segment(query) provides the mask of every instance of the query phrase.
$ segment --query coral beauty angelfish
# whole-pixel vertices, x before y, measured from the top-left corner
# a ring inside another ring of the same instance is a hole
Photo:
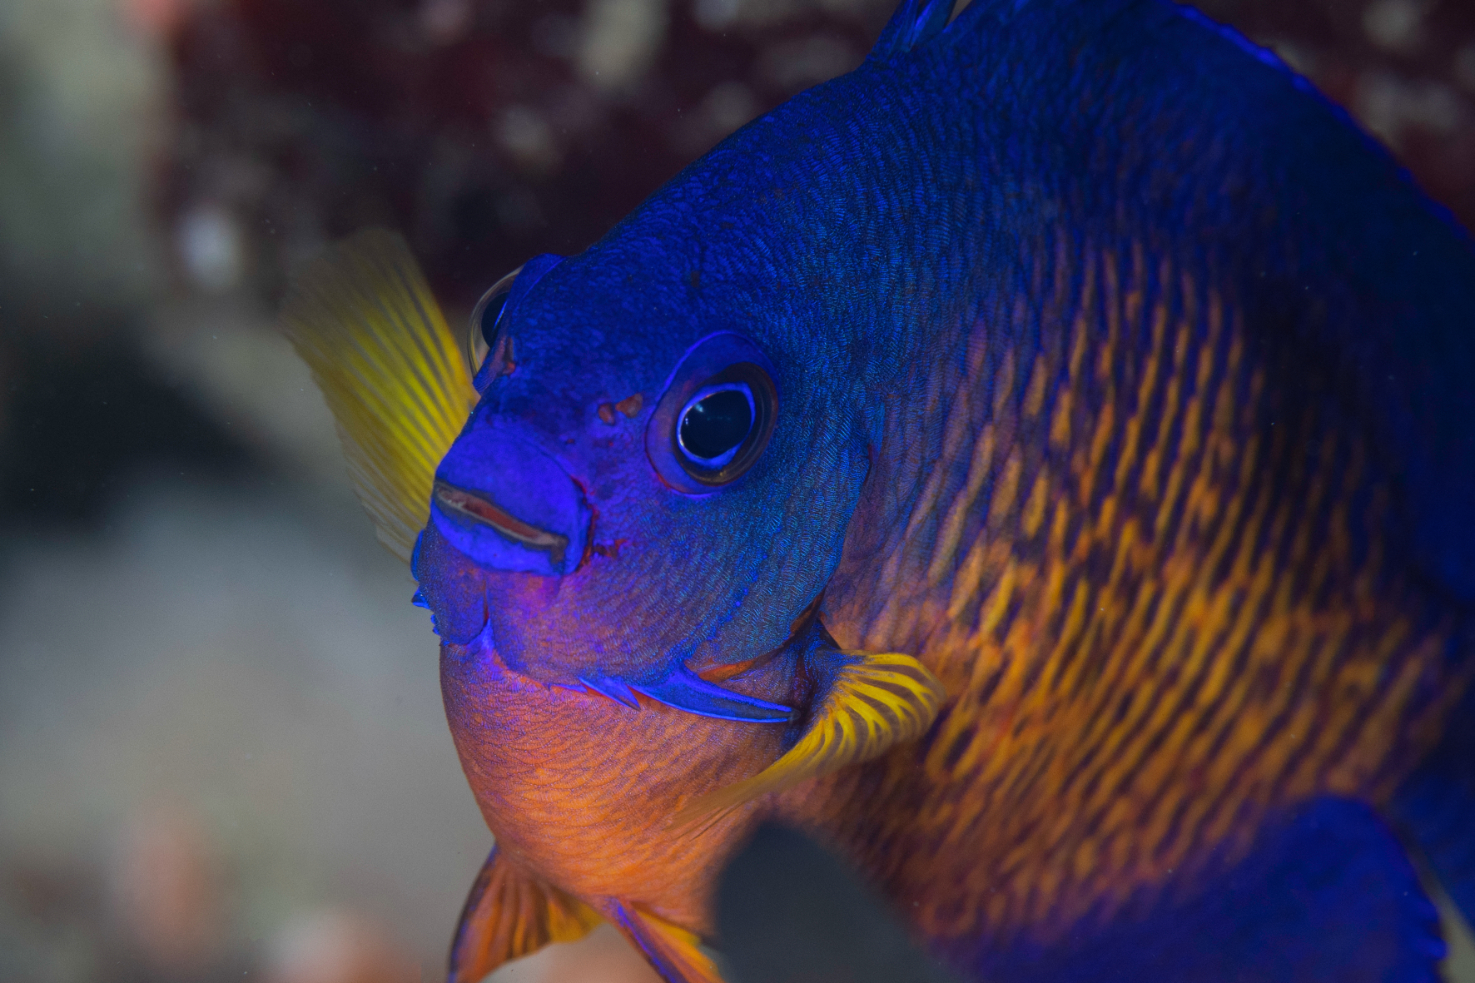
[[[723,863],[763,819],[799,826],[847,857],[933,955],[967,980],[1433,980],[1444,943],[1408,852],[1418,849],[1467,916],[1475,911],[1475,743],[1468,683],[1475,655],[1475,247],[1353,123],[1273,58],[1186,8],[1145,0],[906,0],[863,65],[751,122],[676,177],[582,255],[535,257],[491,290],[473,318],[469,368],[402,242],[376,231],[341,244],[300,279],[283,319],[337,415],[361,494],[385,542],[410,563],[439,635],[445,707],[463,766],[498,845],[474,884],[452,949],[451,980],[469,983],[509,960],[611,921],[672,981],[716,980],[711,893]]]

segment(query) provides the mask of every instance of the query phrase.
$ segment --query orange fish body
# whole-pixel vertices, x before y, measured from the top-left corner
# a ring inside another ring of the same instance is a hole
[[[473,316],[467,367],[404,247],[378,233],[348,243],[300,283],[285,320],[338,417],[361,493],[385,543],[409,561],[438,633],[447,717],[467,776],[498,846],[474,883],[452,950],[451,980],[469,983],[509,960],[611,921],[674,983],[715,982],[713,894],[719,871],[761,820],[804,827],[851,861],[930,951],[966,979],[1090,983],[1109,980],[1432,980],[1442,950],[1437,919],[1390,821],[1417,844],[1467,915],[1475,906],[1475,751],[1469,679],[1475,661],[1475,246],[1299,79],[1195,15],[1157,0],[976,0],[951,22],[951,0],[905,1],[865,65],[744,127],[578,257],[539,256],[491,289]]]
[[[752,776],[781,755],[781,730],[687,714],[645,699],[637,712],[603,696],[467,670],[467,662],[496,656],[443,644],[442,676],[447,712],[467,776],[504,855],[532,877],[570,892],[610,918],[609,898],[711,937],[711,895],[720,867],[761,818],[793,822],[842,849],[936,948],[1060,940],[1087,914],[1104,919],[1135,894],[1249,851],[1262,821],[1327,795],[1384,803],[1436,740],[1469,675],[1447,660],[1457,621],[1447,605],[1381,558],[1389,494],[1359,436],[1326,428],[1324,392],[1266,393],[1267,366],[1247,357],[1243,324],[1211,308],[1208,333],[1195,337],[1196,299],[1168,294],[1147,308],[1133,256],[1084,256],[1089,308],[1100,302],[1112,327],[1101,337],[1084,317],[1058,311],[1058,344],[1019,364],[1008,355],[988,372],[986,329],[957,340],[970,356],[955,374],[912,380],[912,414],[901,414],[876,459],[897,465],[874,476],[818,613],[843,650],[911,652],[941,680],[948,698],[924,741],[742,806],[710,826],[672,827],[672,818],[691,800]],[[803,705],[805,680],[768,665],[738,677],[754,695]],[[1137,352],[1120,346],[1125,324],[1151,325],[1153,345]],[[1350,556],[1354,536],[1370,539],[1360,563]],[[1264,394],[1259,403],[1236,404],[1239,391]],[[1259,423],[1268,412],[1284,422],[1268,433]],[[1107,469],[1101,449],[1126,447]]]
[[[777,808],[843,843],[929,940],[1058,940],[1089,913],[1103,919],[1138,891],[1190,876],[1197,865],[1247,851],[1263,821],[1326,795],[1384,804],[1439,737],[1471,671],[1450,661],[1461,618],[1447,600],[1385,557],[1391,484],[1360,435],[1331,426],[1336,411],[1314,377],[1301,392],[1273,391],[1265,384],[1276,368],[1250,356],[1244,326],[1190,279],[1164,270],[1158,282],[1174,284],[1148,304],[1140,254],[1084,256],[1086,306],[1105,308],[1106,333],[1065,310],[1041,313],[1060,333],[1034,358],[1007,356],[985,369],[986,330],[966,340],[972,360],[960,374],[919,383],[921,410],[887,436],[910,452],[877,456],[902,465],[873,486],[888,492],[863,503],[820,613],[843,649],[912,652],[943,682],[949,700],[925,740],[796,792]],[[1119,341],[1133,323],[1152,332],[1149,346],[1129,351]],[[1191,326],[1203,315],[1210,328],[1198,337]],[[940,466],[965,457],[967,469]]]
[[[781,755],[782,729],[769,727],[754,732],[751,724],[691,715],[643,698],[638,711],[590,692],[546,686],[509,672],[485,673],[475,666],[489,654],[445,645],[442,651],[442,685],[449,719],[463,766],[498,845],[498,852],[535,877],[603,909],[605,899],[617,899],[704,934],[711,934],[710,893],[724,860],[752,823],[755,805],[673,845],[671,817],[688,800],[756,773]],[[751,680],[755,687],[774,696],[786,695],[790,681],[775,675]],[[604,781],[590,782],[589,775],[606,776]]]

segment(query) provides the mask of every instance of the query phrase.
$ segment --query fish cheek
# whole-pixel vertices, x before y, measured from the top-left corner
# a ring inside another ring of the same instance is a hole
[[[839,434],[817,431],[811,441],[798,452],[804,463],[797,469],[800,476],[785,504],[787,514],[798,517],[799,525],[785,538],[801,546],[806,563],[788,575],[796,584],[802,584],[802,607],[806,607],[827,590],[831,579],[840,563],[847,538],[867,483],[870,466],[870,450],[864,431],[858,427]]]
[[[810,436],[771,444],[774,457],[741,480],[766,483],[761,494],[752,496],[725,524],[730,529],[728,542],[717,545],[727,590],[713,594],[704,602],[718,608],[721,601],[731,600],[732,615],[696,648],[691,665],[700,671],[743,662],[780,646],[824,589],[838,562],[847,526],[867,470],[864,448],[845,435],[838,440],[816,427]]]

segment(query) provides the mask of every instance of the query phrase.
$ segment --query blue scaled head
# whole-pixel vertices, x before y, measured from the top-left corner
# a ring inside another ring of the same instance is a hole
[[[669,691],[673,678],[700,690],[705,669],[747,663],[782,649],[834,571],[877,435],[868,431],[865,381],[856,367],[866,355],[846,337],[855,309],[843,293],[816,301],[811,279],[825,259],[807,254],[816,238],[789,234],[798,217],[740,190],[740,182],[759,179],[742,156],[718,154],[665,188],[597,245],[572,258],[539,257],[491,290],[472,318],[472,351],[479,402],[436,473],[430,521],[416,551],[414,570],[444,640],[464,646],[478,639],[515,670],[546,682],[589,685],[619,695],[631,688],[677,703],[701,701]]]

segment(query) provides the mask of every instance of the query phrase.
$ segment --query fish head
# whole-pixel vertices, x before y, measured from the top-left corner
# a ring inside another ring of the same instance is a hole
[[[751,239],[739,249],[668,219],[673,210],[646,207],[643,221],[629,221],[586,253],[560,261],[542,257],[520,272],[487,339],[488,353],[478,371],[479,402],[437,471],[430,519],[415,554],[414,571],[444,641],[490,646],[508,667],[546,683],[651,686],[683,669],[739,665],[780,649],[816,600],[839,559],[846,528],[868,466],[869,443],[859,382],[847,371],[842,333],[801,321],[814,316],[795,285]]]

